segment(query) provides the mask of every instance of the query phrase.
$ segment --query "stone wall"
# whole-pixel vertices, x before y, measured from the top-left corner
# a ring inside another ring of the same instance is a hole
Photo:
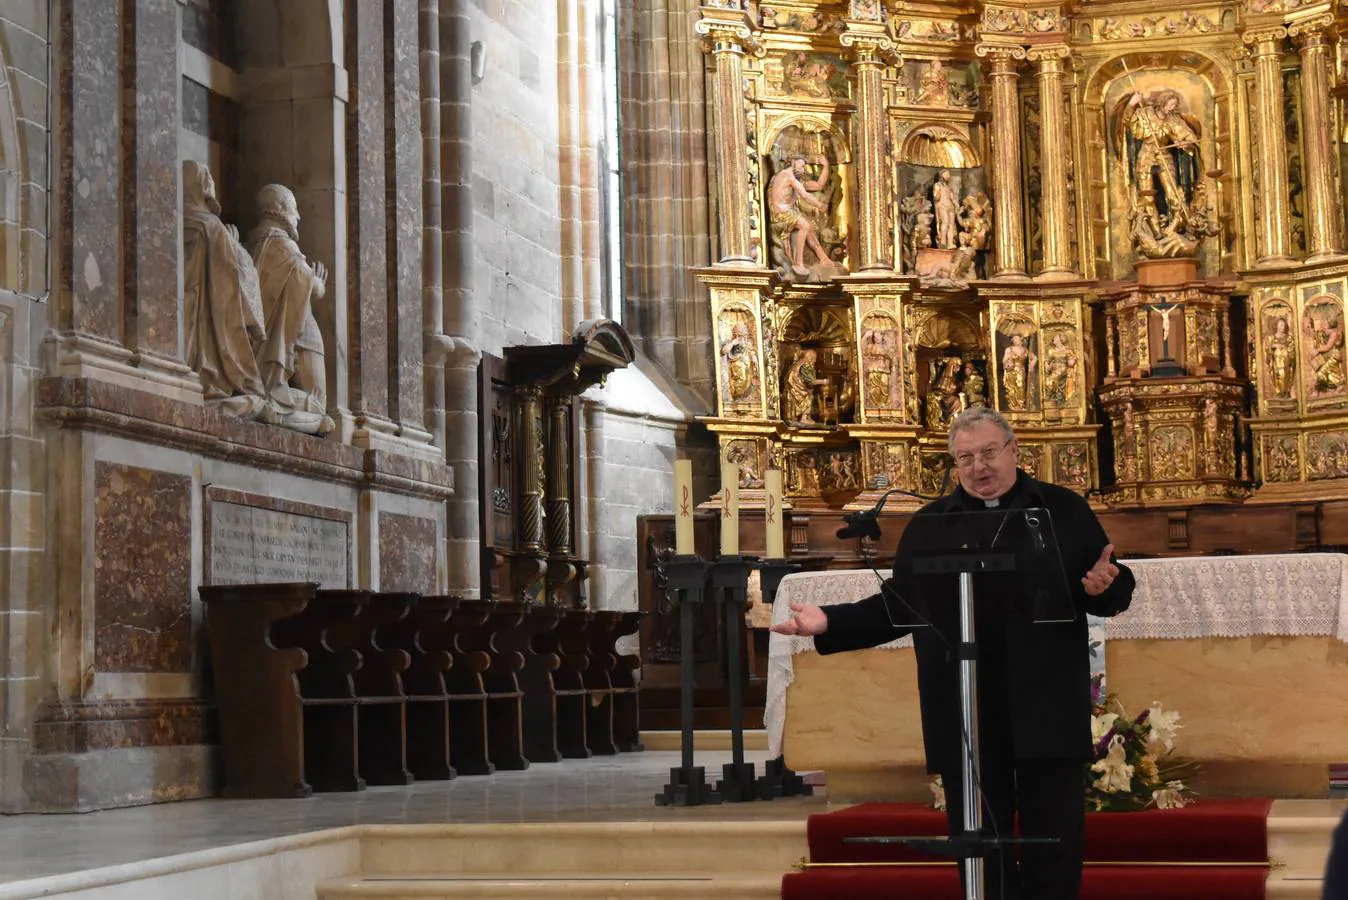
[[[43,0],[14,0],[0,7],[0,474],[0,645],[0,811],[17,807],[23,760],[30,746],[32,719],[43,689],[45,637],[52,623],[43,606],[47,506],[42,436],[34,422],[33,395],[39,373],[38,350],[46,328],[48,192],[48,3]]]
[[[476,253],[473,288],[480,313],[477,350],[498,355],[506,346],[556,342],[579,320],[569,321],[558,299],[561,280],[558,145],[557,3],[520,3],[515,0],[479,0],[471,17],[472,38],[486,58],[482,78],[472,88],[472,159],[473,237]]]
[[[636,541],[637,518],[645,514],[670,511],[673,507],[673,461],[684,455],[694,459],[695,497],[708,498],[716,487],[712,480],[716,455],[715,444],[706,430],[691,425],[692,417],[702,413],[696,395],[670,378],[650,359],[641,355],[635,365],[613,374],[604,388],[587,393],[585,447],[587,516],[583,519],[587,532],[582,542],[597,565],[593,567],[589,592],[592,605],[600,609],[637,609],[637,578],[642,552]]]

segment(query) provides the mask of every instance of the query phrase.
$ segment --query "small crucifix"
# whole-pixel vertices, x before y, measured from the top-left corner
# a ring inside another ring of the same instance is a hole
[[[1159,363],[1164,364],[1175,364],[1170,349],[1170,339],[1171,327],[1170,316],[1176,309],[1183,310],[1183,304],[1178,304],[1162,298],[1155,303],[1145,308],[1156,313],[1161,317],[1162,331],[1162,354]]]

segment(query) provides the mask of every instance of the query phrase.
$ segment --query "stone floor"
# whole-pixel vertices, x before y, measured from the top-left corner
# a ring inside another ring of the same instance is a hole
[[[489,823],[682,820],[704,818],[731,821],[750,819],[801,819],[825,806],[822,796],[682,809],[655,806],[654,797],[669,779],[669,768],[680,765],[680,753],[668,751],[649,752],[533,766],[528,770],[394,788],[372,788],[360,793],[324,794],[300,800],[204,800],[75,815],[29,815],[0,817],[0,883],[132,863],[155,858],[355,824],[468,824]],[[714,781],[731,755],[726,751],[698,752],[695,763],[706,768],[708,781]],[[768,757],[763,750],[746,753],[746,760],[760,764]]]

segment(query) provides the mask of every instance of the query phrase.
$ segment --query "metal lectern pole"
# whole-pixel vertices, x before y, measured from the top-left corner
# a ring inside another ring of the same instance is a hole
[[[979,753],[977,672],[973,583],[973,573],[963,570],[959,575],[960,644],[959,662],[961,715],[963,731],[967,739],[962,762],[962,785],[961,796],[964,832],[967,838],[976,838],[981,834],[982,818],[976,767]],[[965,900],[983,900],[983,857],[974,855],[964,857],[961,861],[965,874]]]

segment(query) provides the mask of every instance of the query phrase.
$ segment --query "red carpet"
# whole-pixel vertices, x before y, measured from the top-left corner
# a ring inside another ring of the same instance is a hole
[[[1271,803],[1266,800],[1208,800],[1179,810],[1150,810],[1134,813],[1092,813],[1087,815],[1087,866],[1083,881],[1083,900],[1132,900],[1143,897],[1165,900],[1262,900],[1267,871],[1261,867],[1092,866],[1090,862],[1266,862],[1266,820]],[[926,836],[945,834],[945,815],[918,804],[865,804],[836,812],[811,816],[807,825],[811,862],[938,862],[939,858],[900,846],[843,843],[846,837],[887,835]],[[953,866],[821,868],[784,876],[782,891],[783,900],[830,900],[902,897],[961,900],[958,876]]]

